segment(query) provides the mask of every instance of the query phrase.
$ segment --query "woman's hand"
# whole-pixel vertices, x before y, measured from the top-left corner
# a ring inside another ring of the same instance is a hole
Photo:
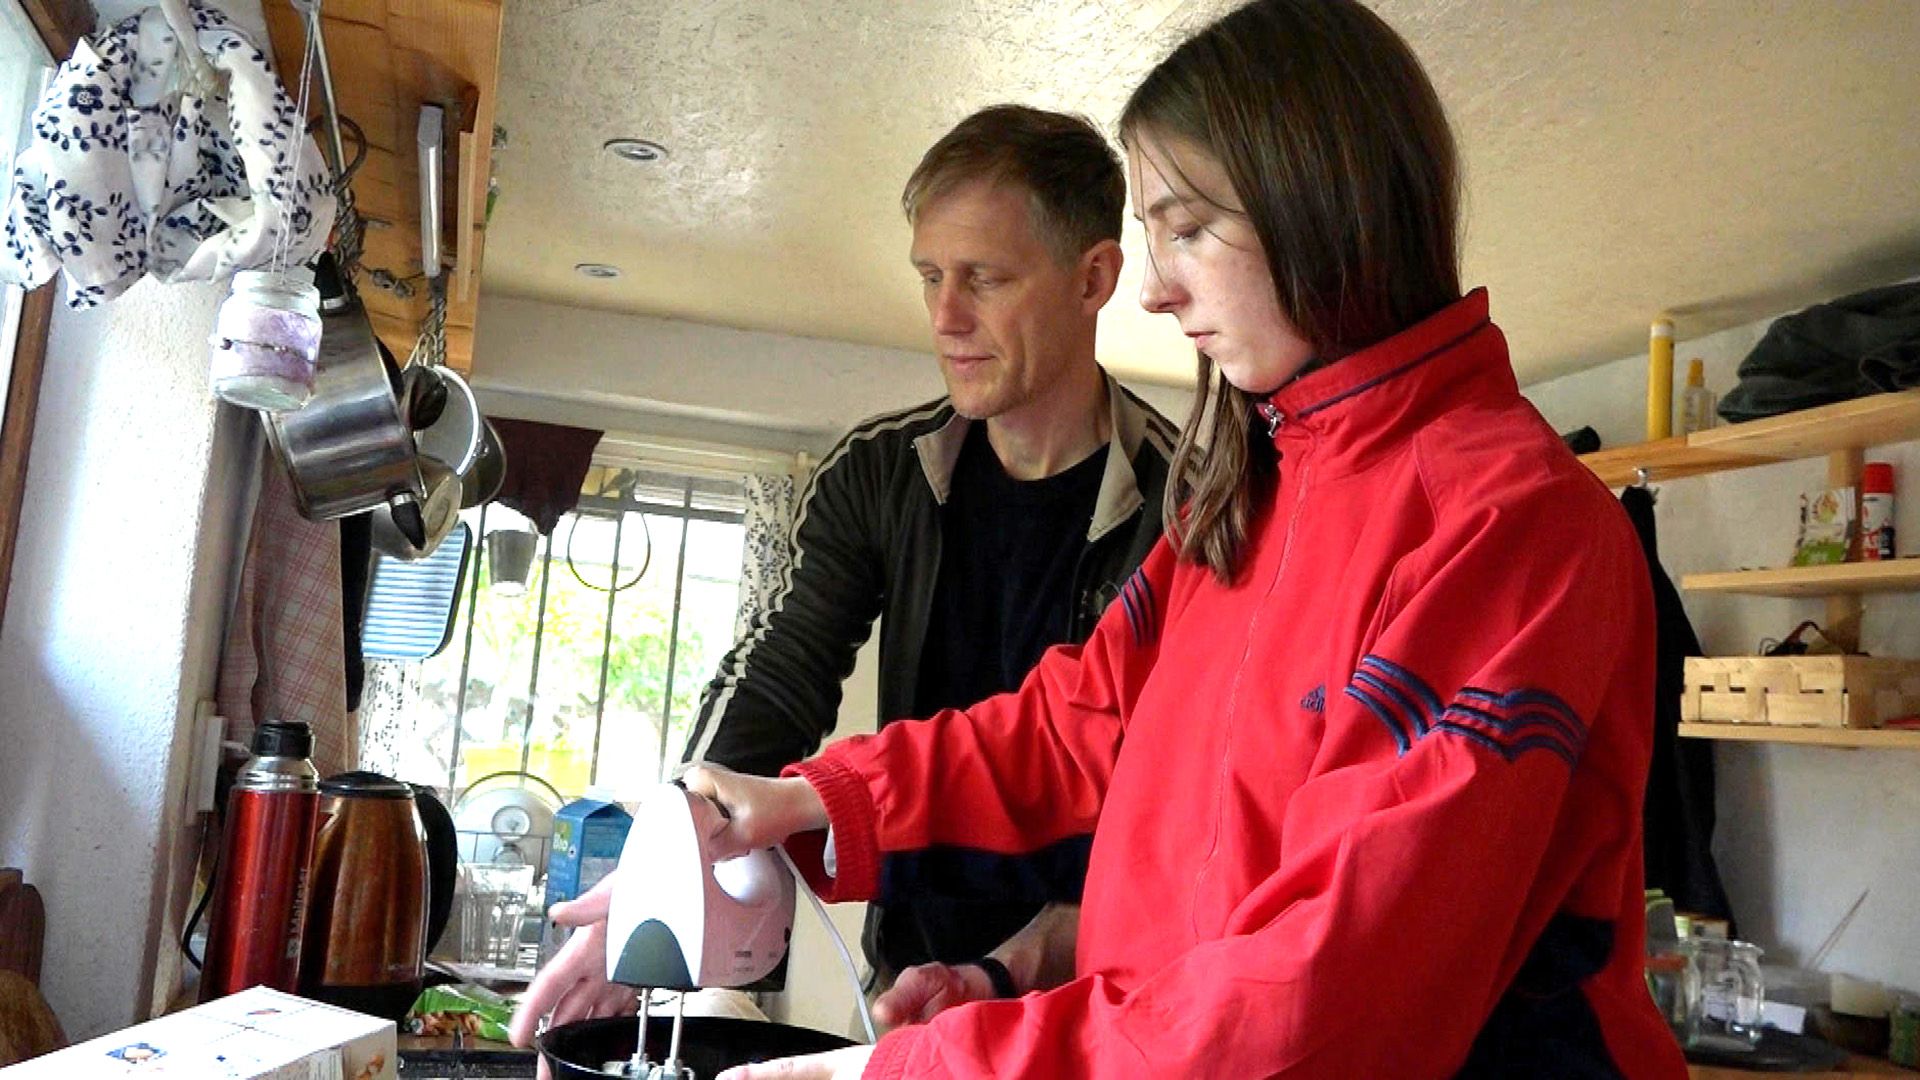
[[[613,893],[623,874],[617,870],[577,900],[556,905],[549,914],[557,925],[575,928],[575,932],[529,986],[509,1026],[509,1037],[515,1046],[531,1046],[540,1019],[549,1014],[550,1026],[603,1016],[630,1014],[637,1010],[636,992],[606,979],[606,921]],[[719,861],[778,844],[794,833],[826,826],[825,806],[804,779],[777,780],[738,774],[717,766],[695,766],[683,779],[688,790],[709,800],[720,810],[714,817],[710,854]]]
[[[716,1080],[859,1080],[873,1052],[872,1046],[856,1046],[841,1050],[806,1056],[780,1059],[763,1063],[735,1067],[721,1073]]]
[[[829,822],[824,805],[810,784],[799,778],[774,779],[741,774],[712,764],[691,767],[681,779],[687,790],[710,800],[719,807],[726,817],[709,840],[709,853],[717,862],[778,845],[796,833],[825,828]]]
[[[556,925],[574,927],[574,933],[533,981],[516,1010],[509,1025],[509,1037],[514,1046],[531,1046],[541,1018],[550,1012],[550,1026],[597,1017],[631,1014],[637,1011],[637,998],[634,989],[609,982],[606,977],[607,916],[613,890],[620,875],[617,870],[576,900],[555,905],[550,914]],[[543,1058],[538,1069],[543,1080],[549,1075]]]

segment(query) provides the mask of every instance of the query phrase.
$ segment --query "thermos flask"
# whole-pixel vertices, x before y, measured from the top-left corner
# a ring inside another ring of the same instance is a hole
[[[318,775],[310,761],[312,734],[304,723],[266,723],[255,729],[251,757],[237,776],[227,802],[225,829],[216,872],[207,953],[201,976],[201,1001],[209,1001],[258,984],[293,993],[297,986],[310,861],[319,801]]]

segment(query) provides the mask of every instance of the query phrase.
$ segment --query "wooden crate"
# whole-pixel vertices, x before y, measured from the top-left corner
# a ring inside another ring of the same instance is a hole
[[[1876,728],[1888,720],[1920,711],[1920,661],[1846,656],[1691,658],[1685,660],[1682,720],[1691,722],[1761,724],[1778,726]]]

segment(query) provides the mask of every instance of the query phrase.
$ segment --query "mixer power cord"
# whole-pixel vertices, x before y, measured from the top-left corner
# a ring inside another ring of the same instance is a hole
[[[830,917],[823,903],[812,889],[783,846],[775,845],[773,850],[794,878],[798,889],[807,898],[820,921],[826,929],[848,974],[859,1013],[869,1044],[877,1043],[877,1037],[869,1006],[861,981],[847,945]]]

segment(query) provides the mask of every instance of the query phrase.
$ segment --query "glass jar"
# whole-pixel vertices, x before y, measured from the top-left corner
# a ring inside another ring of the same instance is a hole
[[[276,412],[298,409],[312,397],[320,336],[319,295],[309,271],[298,267],[280,271],[243,271],[234,275],[231,292],[219,309],[211,339],[211,386],[218,397],[233,404]]]
[[[1691,937],[1683,943],[1693,975],[1693,988],[1697,996],[1686,1025],[1686,1045],[1724,1050],[1752,1049],[1761,1040],[1765,987],[1760,965],[1762,951],[1758,946],[1744,942]]]

